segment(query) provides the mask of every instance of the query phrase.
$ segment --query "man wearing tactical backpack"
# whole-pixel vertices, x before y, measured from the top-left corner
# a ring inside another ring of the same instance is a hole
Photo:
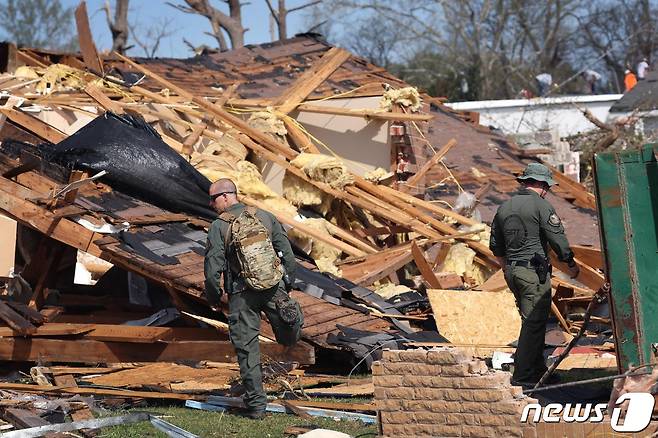
[[[228,294],[229,314],[229,334],[236,351],[243,385],[245,391],[244,400],[246,408],[241,414],[247,418],[258,419],[264,418],[267,399],[263,387],[258,338],[260,331],[261,312],[265,313],[273,329],[277,342],[290,347],[300,339],[303,315],[299,304],[287,294],[294,280],[296,262],[287,235],[276,218],[268,212],[246,206],[238,201],[236,185],[229,179],[221,179],[210,186],[211,206],[219,212],[219,217],[209,227],[204,266],[207,301],[214,307],[219,305],[223,293],[219,279],[223,275],[223,289]]]

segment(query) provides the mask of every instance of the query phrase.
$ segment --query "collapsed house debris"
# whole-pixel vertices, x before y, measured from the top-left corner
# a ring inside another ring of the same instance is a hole
[[[498,306],[514,306],[499,267],[488,246],[489,223],[496,208],[515,188],[515,175],[536,155],[472,122],[471,117],[446,108],[439,100],[423,95],[380,68],[306,34],[280,43],[245,47],[231,52],[202,55],[188,60],[131,59],[115,54],[91,58],[5,45],[7,71],[0,78],[2,125],[0,129],[0,210],[18,223],[17,259],[0,304],[0,360],[63,364],[35,368],[34,384],[0,383],[0,390],[15,394],[83,394],[122,400],[152,398],[185,400],[193,407],[215,409],[233,405],[236,400],[207,397],[211,392],[237,396],[235,355],[228,338],[225,317],[209,308],[204,295],[203,256],[207,229],[213,219],[206,196],[210,182],[225,176],[235,179],[242,202],[271,211],[289,231],[301,267],[292,293],[306,315],[301,342],[291,349],[279,346],[265,321],[261,333],[261,351],[270,369],[269,389],[304,392],[310,385],[347,384],[339,378],[307,373],[298,367],[315,364],[315,370],[354,371],[361,363],[367,370],[384,348],[422,348],[452,343],[486,354],[507,348],[518,329],[518,318],[498,315]],[[552,311],[565,338],[579,329],[578,316],[604,282],[594,214],[594,197],[579,184],[556,172],[560,184],[551,199],[576,243],[576,260],[583,272],[576,283],[560,273],[552,280],[556,291]],[[337,404],[306,400],[299,407],[366,413],[360,419],[371,420],[374,405]],[[466,329],[474,312],[497,318],[501,329],[480,337]],[[371,381],[351,386],[314,389],[319,394],[372,394]],[[409,157],[409,178],[392,181],[399,151]],[[86,265],[95,284],[74,284],[74,272],[78,258]],[[81,47],[88,51],[94,43],[81,34]],[[16,427],[43,426],[37,422],[18,421]],[[33,400],[24,401],[32,414],[37,407]],[[295,410],[281,402],[272,409]],[[105,364],[101,367],[78,367],[74,364]]]

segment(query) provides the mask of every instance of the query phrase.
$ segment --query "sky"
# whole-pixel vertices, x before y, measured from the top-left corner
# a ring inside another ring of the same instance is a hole
[[[183,37],[195,46],[205,44],[213,48],[218,46],[215,39],[203,32],[211,32],[210,21],[203,16],[184,13],[168,5],[165,0],[130,0],[128,20],[138,33],[167,19],[173,20],[171,26],[172,35],[162,40],[156,56],[182,58],[189,57],[193,54],[183,41]],[[265,0],[249,0],[242,8],[243,26],[249,29],[245,34],[245,44],[257,44],[271,41],[269,12]],[[109,50],[113,44],[105,13],[102,9],[106,0],[87,0],[87,10],[90,17],[90,24],[96,45],[100,51]],[[288,36],[292,37],[296,34],[307,30],[305,9],[288,15]],[[228,12],[228,8],[222,0],[211,0],[211,4],[224,12]],[[306,3],[309,0],[287,0],[286,5],[289,9]],[[133,56],[144,56],[144,51],[136,46],[127,53]],[[60,0],[65,7],[77,7],[79,0]],[[169,0],[175,4],[184,4],[184,0]],[[114,12],[114,0],[109,1]],[[277,0],[272,0],[276,8]]]

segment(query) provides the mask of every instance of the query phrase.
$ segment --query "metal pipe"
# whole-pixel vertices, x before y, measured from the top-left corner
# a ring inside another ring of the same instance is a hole
[[[654,370],[650,370],[636,373],[636,370],[646,367],[653,367],[657,364],[645,364],[628,370],[628,371],[622,374],[578,381],[570,382],[537,388],[534,388],[523,390],[524,395],[553,389],[558,389],[560,388],[577,386],[586,384],[604,382],[630,376],[635,376],[651,374]]]

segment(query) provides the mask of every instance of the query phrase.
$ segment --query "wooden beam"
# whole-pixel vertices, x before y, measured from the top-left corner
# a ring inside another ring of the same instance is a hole
[[[3,411],[4,415],[3,416],[4,418],[20,428],[28,428],[42,426],[51,424],[30,410],[17,408],[5,408]]]
[[[423,278],[432,289],[443,289],[442,285],[432,270],[423,253],[414,240],[411,247],[411,252],[416,265],[420,272]]]
[[[594,291],[598,291],[605,281],[605,277],[595,269],[589,266],[575,257],[574,260],[580,269],[580,273],[575,279]],[[564,273],[568,273],[569,271],[567,264],[558,260],[553,251],[550,254],[551,264]]]
[[[38,325],[42,324],[46,322],[46,318],[39,312],[30,307],[26,304],[12,301],[8,301],[7,304],[31,322]]]
[[[236,83],[231,84],[222,94],[220,98],[215,101],[215,104],[219,106],[224,106],[235,93],[237,89],[241,83],[240,82],[236,82]]]
[[[26,50],[17,50],[17,57],[21,59],[26,65],[35,67],[46,68],[49,66],[43,62],[25,51]]]
[[[10,338],[0,338],[0,360],[17,361],[76,362],[94,363],[203,361],[237,362],[234,348],[230,341],[190,341],[147,343],[141,344],[136,348],[135,343],[119,342],[107,342],[81,339],[69,340],[38,338],[26,339],[14,337]],[[299,343],[292,347],[286,347],[277,343],[262,343],[260,347],[262,355],[277,361],[293,361],[302,364],[313,364],[315,360],[314,348],[305,343]]]
[[[601,250],[597,248],[589,247],[578,245],[571,245],[571,248],[574,253],[575,257],[587,265],[593,268],[603,270],[604,268],[604,263],[603,256]]]
[[[302,179],[334,197],[371,212],[377,216],[411,228],[416,232],[428,238],[437,238],[442,235],[432,228],[441,225],[445,231],[447,225],[452,232],[453,229],[446,224],[435,220],[430,227],[416,216],[405,211],[391,208],[375,196],[368,196],[364,199],[365,192],[361,191],[353,192],[354,187],[346,187],[344,192],[331,188],[328,184],[320,183],[309,178],[299,169],[291,165],[286,161],[294,159],[297,155],[295,151],[285,145],[274,140],[266,134],[252,128],[243,120],[230,114],[208,101],[195,96],[160,76],[120,54],[115,55],[130,65],[181,96],[189,99],[206,109],[222,121],[229,124],[243,133],[237,137],[247,147],[264,158],[277,164]],[[357,179],[357,184],[366,184],[369,188],[376,186],[362,179]],[[423,215],[423,220],[429,217],[416,210],[415,215]],[[255,143],[252,139],[257,140],[260,144]]]
[[[573,202],[583,207],[596,211],[596,201],[594,195],[590,192],[580,183],[575,181],[561,172],[557,169],[545,163],[544,164],[552,170],[553,176],[561,189],[565,189],[577,199]]]
[[[117,114],[124,114],[125,112],[122,106],[105,95],[101,89],[90,83],[85,87],[84,92],[88,95],[93,99],[102,107],[107,111],[113,112]]]
[[[312,65],[310,69],[306,70],[274,103],[280,113],[287,114],[293,110],[301,103],[321,84],[345,62],[351,57],[350,53],[343,49],[332,47],[323,55],[321,59]]]
[[[85,1],[83,0],[75,10],[75,17],[78,34],[79,44],[85,65],[89,70],[102,76],[104,74],[103,65],[93,40],[92,34],[90,28],[86,5]]]
[[[94,324],[80,324],[58,323],[45,323],[34,330],[30,335],[32,337],[57,336],[68,336],[88,333],[94,330]],[[23,335],[9,327],[0,327],[0,337],[12,337],[23,336]]]
[[[22,335],[27,335],[32,333],[36,331],[36,327],[7,305],[4,301],[0,301],[0,320],[4,321],[11,329],[17,332]]]
[[[286,117],[284,117],[283,121],[287,131],[288,139],[295,145],[296,145],[299,151],[307,153],[314,153],[319,154],[320,152],[316,145],[312,141],[296,124]]]
[[[408,263],[412,261],[413,257],[411,251],[406,251],[399,254],[389,262],[384,265],[380,264],[373,270],[363,272],[361,276],[357,278],[350,278],[350,280],[362,286],[369,286],[401,268]]]
[[[53,213],[26,200],[38,197],[35,192],[14,182],[0,177],[0,210],[23,224],[31,227],[61,242],[99,257],[101,251],[93,242],[102,236],[76,223],[64,218],[57,218]]]
[[[442,265],[447,257],[449,251],[452,245],[450,245],[446,243],[442,243],[440,248],[437,254],[432,267],[434,269],[438,269],[440,265]]]
[[[117,389],[110,389],[98,388],[50,386],[15,383],[0,383],[0,389],[14,391],[44,393],[57,394],[61,393],[74,394],[84,394],[110,396],[125,398],[169,399],[183,401],[196,398],[194,395],[165,392],[145,391],[136,391]]]
[[[45,260],[38,261],[43,264],[39,267],[41,271],[34,287],[33,293],[29,301],[28,307],[38,311],[42,306],[44,299],[46,283],[49,277],[52,278],[52,268],[56,258],[59,260],[59,256],[61,255],[61,247],[53,242],[52,240],[43,238],[41,243],[47,245]]]
[[[428,171],[441,161],[453,146],[458,142],[453,138],[446,143],[433,157],[426,162],[418,172],[410,177],[404,184],[407,187],[416,187],[420,182],[424,178]]]
[[[201,124],[194,127],[191,134],[186,137],[182,145],[182,149],[181,154],[190,158],[194,150],[194,146],[199,139],[202,134],[205,130],[207,126],[205,124]]]
[[[354,117],[359,117],[376,120],[397,121],[429,121],[434,117],[430,114],[410,113],[396,113],[371,109],[354,109],[316,105],[303,103],[296,108],[301,112],[305,112]]]
[[[0,108],[0,113],[4,114],[7,118],[21,127],[27,130],[41,138],[51,143],[58,143],[68,137],[66,134],[51,126],[37,118],[29,115],[21,111],[11,108]]]

